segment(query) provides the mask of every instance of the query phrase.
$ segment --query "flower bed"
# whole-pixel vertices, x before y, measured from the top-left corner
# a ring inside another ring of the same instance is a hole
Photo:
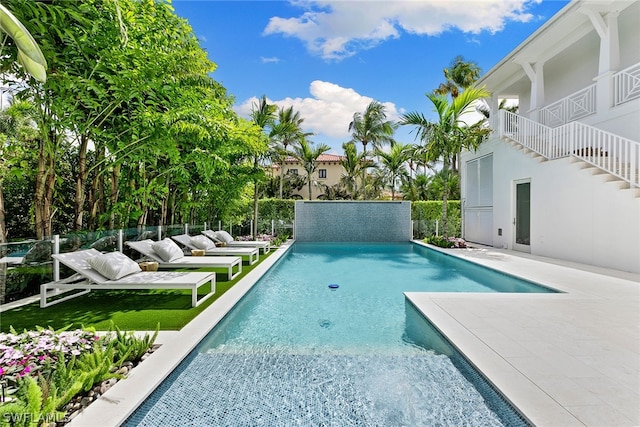
[[[101,337],[91,330],[55,331],[49,329],[39,328],[35,331],[0,333],[0,383],[2,387],[0,398],[0,424],[16,426],[27,425],[62,425],[72,419],[75,413],[89,404],[122,378],[151,351],[155,350],[153,343],[157,335],[157,331],[153,336],[135,337],[133,332],[122,332],[118,329]]]
[[[433,236],[429,236],[424,239],[425,242],[439,247],[446,248],[466,248],[467,246],[465,239],[455,237]]]

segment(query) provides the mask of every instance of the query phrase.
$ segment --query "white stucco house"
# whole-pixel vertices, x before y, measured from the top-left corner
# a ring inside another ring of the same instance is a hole
[[[640,1],[595,1],[573,0],[478,80],[478,86],[485,86],[492,94],[490,101],[492,136],[475,152],[464,152],[461,157],[461,174],[463,213],[463,237],[469,241],[544,256],[632,272],[640,273],[640,44]],[[501,99],[518,100],[519,114],[512,114],[498,108]]]

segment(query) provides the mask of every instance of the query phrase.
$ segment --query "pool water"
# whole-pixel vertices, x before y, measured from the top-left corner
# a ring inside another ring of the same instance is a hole
[[[406,301],[402,292],[547,292],[551,290],[483,268],[411,243],[387,244],[352,244],[296,243],[277,265],[272,268],[191,354],[129,419],[126,425],[156,426],[161,425],[208,425],[270,425],[401,426],[465,425],[474,426],[527,425],[522,419]]]

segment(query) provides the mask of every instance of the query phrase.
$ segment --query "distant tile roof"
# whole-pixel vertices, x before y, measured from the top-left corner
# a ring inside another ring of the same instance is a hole
[[[341,161],[344,157],[345,156],[333,154],[321,154],[318,158],[318,162],[335,162],[337,163]],[[298,163],[297,159],[293,157],[289,157],[286,159],[286,163]]]

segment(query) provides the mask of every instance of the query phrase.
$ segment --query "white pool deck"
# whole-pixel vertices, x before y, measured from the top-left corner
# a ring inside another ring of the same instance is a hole
[[[538,426],[640,426],[640,276],[616,271],[496,249],[444,250],[444,252],[533,281],[545,284],[563,292],[555,294],[406,293],[407,297],[467,358],[489,380],[516,406],[531,423]],[[121,381],[72,421],[68,426],[116,426],[122,423],[127,417],[253,285],[259,278],[286,251],[283,246],[180,331],[162,333],[157,341],[163,346],[146,361],[134,369],[127,380]]]
[[[406,293],[407,297],[535,426],[640,426],[640,276],[503,250],[487,249],[468,250],[446,250],[449,254],[549,286],[565,293],[559,294]]]

